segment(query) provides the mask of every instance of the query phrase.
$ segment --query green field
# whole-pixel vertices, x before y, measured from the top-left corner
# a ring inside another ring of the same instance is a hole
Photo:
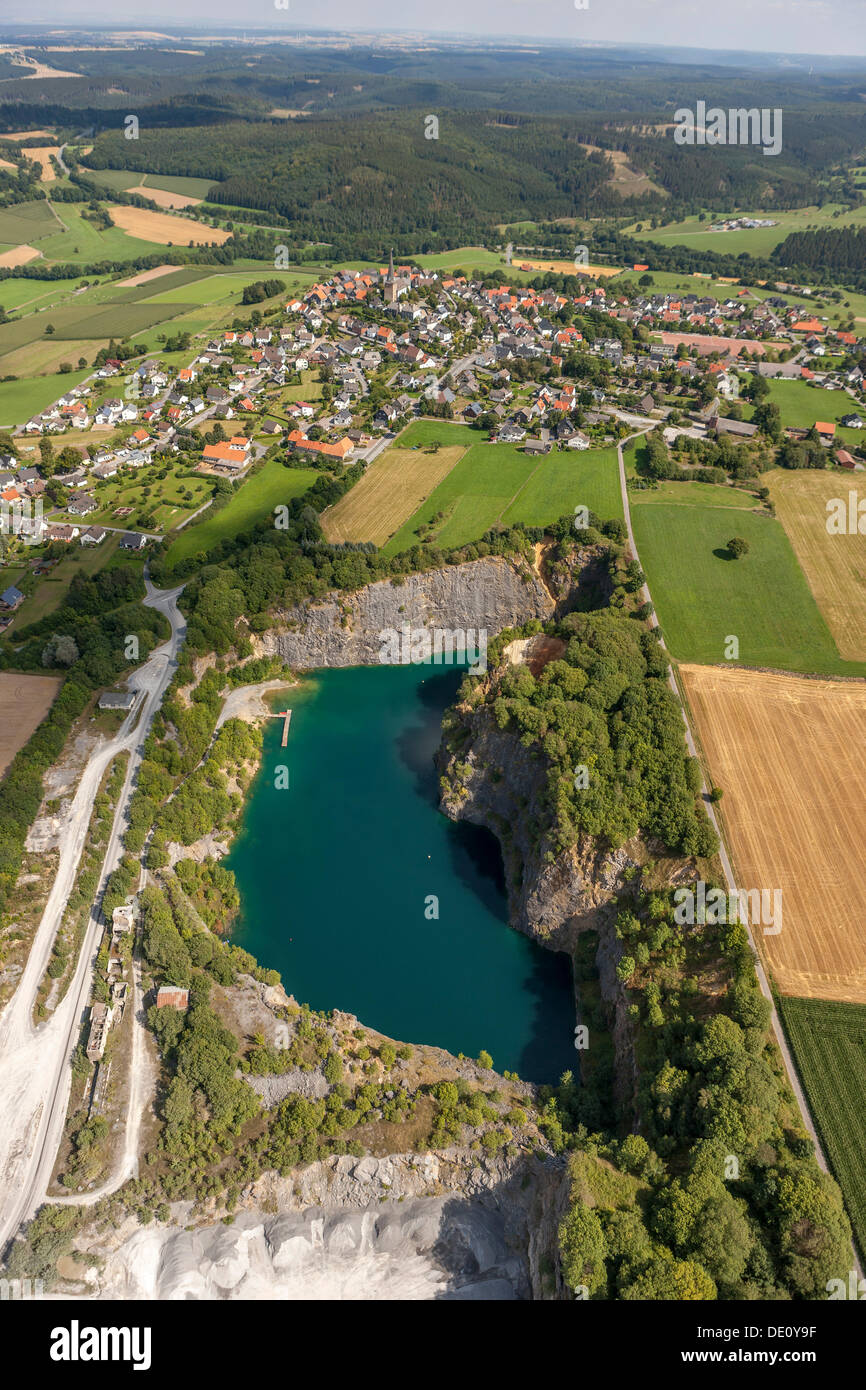
[[[131,236],[114,226],[102,231],[83,217],[80,205],[64,203],[57,205],[57,216],[64,226],[58,225],[53,233],[42,236],[38,244],[40,250],[48,260],[83,264],[109,260],[130,260],[167,249],[159,244]]]
[[[639,241],[654,241],[662,245],[681,245],[695,249],[735,255],[744,252],[764,258],[792,232],[825,228],[840,228],[850,225],[863,225],[866,220],[866,207],[849,211],[836,205],[828,205],[823,208],[812,207],[787,211],[766,211],[730,210],[729,217],[748,216],[758,218],[771,218],[778,224],[774,227],[713,233],[709,229],[714,220],[723,221],[722,213],[707,213],[703,222],[696,216],[661,226],[653,231],[644,219],[640,233],[635,230],[636,223],[624,232]]]
[[[565,514],[573,514],[575,507],[583,504],[602,519],[624,518],[619,482],[617,451],[615,446],[583,451],[554,452],[538,461],[539,465],[502,518],[505,525],[520,522],[530,526],[549,525]]]
[[[779,406],[782,426],[786,428],[811,428],[817,421],[837,423],[846,414],[858,414],[866,421],[866,408],[849,396],[845,391],[820,389],[810,386],[806,381],[770,379],[768,383],[770,392],[768,399]],[[835,437],[838,441],[853,444],[863,443],[866,430],[861,429],[837,428]],[[749,406],[744,406],[744,416],[748,417],[753,413]]]
[[[211,188],[218,185],[219,181],[192,177],[179,177],[145,173],[127,170],[102,169],[88,170],[83,171],[92,177],[94,181],[114,190],[127,191],[133,187],[144,186],[203,199]]]
[[[82,172],[84,176],[105,187],[114,190],[125,191],[141,182],[143,175],[135,171],[106,169],[91,169],[82,165]]]
[[[782,997],[778,1003],[820,1139],[841,1189],[862,1258],[866,1250],[866,1006],[818,1000]]]
[[[0,209],[0,242],[14,246],[26,243],[33,243],[45,237],[52,231],[60,231],[59,225],[50,205],[46,200],[35,200],[31,202],[16,204],[12,207]]]
[[[63,394],[86,378],[91,373],[92,367],[61,375],[38,376],[11,382],[0,382],[0,427],[7,428],[26,422],[33,415],[44,410]]]
[[[123,338],[137,334],[186,311],[190,306],[183,304],[155,305],[148,302],[122,301],[118,304],[89,302],[87,295],[82,295],[76,302],[30,314],[0,325],[0,355],[47,336],[52,336],[60,341],[87,338]],[[54,335],[45,335],[48,325],[53,326]]]
[[[117,281],[130,277],[123,275],[111,282],[111,298],[122,302],[159,301],[155,291],[179,290],[182,286],[192,286],[202,280],[211,278],[213,273],[210,267],[187,266],[167,272],[153,280],[134,286],[119,285]],[[191,290],[186,302],[195,303],[195,291]]]
[[[0,280],[0,306],[9,313],[45,302],[53,302],[69,295],[78,284],[78,280],[41,281],[36,279],[9,278]]]
[[[735,635],[739,641],[739,664],[829,675],[865,675],[866,667],[842,661],[780,522],[743,510],[734,516],[724,507],[638,504],[630,507],[636,542],[667,644],[676,659],[710,664],[724,662],[726,639]],[[737,535],[750,542],[750,553],[736,561],[728,556],[727,541]]]
[[[748,511],[757,509],[760,504],[754,495],[739,488],[692,481],[665,481],[657,482],[656,487],[643,490],[629,489],[630,507],[648,505],[705,506],[717,508],[726,508],[736,511]]]
[[[210,518],[205,514],[204,519],[181,531],[173,542],[168,553],[168,562],[172,566],[200,552],[205,554],[222,540],[230,539],[265,516],[272,515],[276,506],[286,504],[306,491],[322,475],[315,469],[287,469],[279,459],[270,459],[261,470],[241,484],[236,494],[225,508]]]
[[[261,277],[249,272],[210,273],[206,278],[198,279],[194,285],[187,284],[178,288],[176,280],[168,287],[162,287],[162,280],[153,281],[148,302],[156,304],[170,304],[180,301],[193,305],[202,305],[223,303],[241,295],[245,287]],[[307,290],[314,281],[314,275],[292,270],[275,274],[271,268],[268,278],[277,278],[285,282],[287,298],[298,290]],[[282,300],[282,294],[272,299],[261,302],[268,307]]]
[[[131,337],[172,317],[171,309],[178,314],[183,313],[189,306],[182,304],[170,306],[169,310],[143,302],[130,302],[116,305],[94,306],[88,312],[84,303],[78,317],[63,325],[57,324],[55,336],[59,339],[86,338],[124,338]]]
[[[615,449],[592,450],[581,453],[554,452],[539,458],[526,455],[520,446],[479,441],[479,432],[468,427],[419,421],[398,439],[401,450],[438,439],[444,444],[464,443],[471,446],[449,474],[383,548],[384,555],[392,556],[417,544],[420,529],[432,524],[432,530],[424,535],[443,548],[460,546],[480,538],[491,526],[522,523],[533,526],[547,525],[582,504],[602,517],[622,517]]]
[[[144,175],[138,175],[139,182],[145,186],[194,198],[205,199],[210,189],[220,186],[220,180],[213,180],[205,178],[181,176],[174,176],[149,173]]]

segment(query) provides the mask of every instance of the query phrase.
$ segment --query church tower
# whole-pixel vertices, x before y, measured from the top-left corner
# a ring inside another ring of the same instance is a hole
[[[384,295],[385,303],[390,305],[396,302],[397,296],[397,288],[395,277],[393,258],[393,248],[389,253],[389,264],[388,273],[384,287]]]

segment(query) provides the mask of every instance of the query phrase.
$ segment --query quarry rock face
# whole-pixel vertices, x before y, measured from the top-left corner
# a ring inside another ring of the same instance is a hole
[[[442,790],[440,809],[454,821],[464,820],[489,829],[499,840],[505,867],[511,925],[546,947],[572,953],[582,932],[596,930],[599,940],[596,958],[601,994],[607,1006],[615,1054],[615,1097],[626,1108],[634,1101],[638,1079],[627,997],[615,971],[623,950],[614,930],[619,898],[627,883],[626,874],[646,857],[639,838],[615,850],[604,847],[588,835],[581,835],[576,844],[554,855],[542,830],[551,815],[545,803],[547,767],[540,750],[526,748],[512,732],[498,730],[485,706],[475,710],[460,705],[457,712],[460,737],[443,740],[437,758]],[[576,991],[577,1016],[581,1017],[580,989]]]
[[[300,669],[378,664],[383,647],[381,633],[404,628],[486,631],[490,639],[506,627],[521,624],[533,618],[547,620],[554,615],[554,602],[543,582],[527,562],[491,557],[372,584],[353,594],[331,594],[319,603],[311,601],[276,616],[277,627],[263,634],[258,644],[262,654],[279,654],[288,665]]]
[[[514,1158],[453,1150],[440,1153],[393,1155],[385,1158],[344,1156],[309,1165],[291,1180],[267,1174],[247,1195],[248,1205],[229,1226],[215,1222],[190,1231],[175,1224],[137,1229],[103,1257],[97,1297],[113,1299],[158,1298],[172,1300],[254,1299],[453,1300],[522,1300],[540,1296],[544,1256],[550,1258],[568,1187],[564,1161],[521,1154]]]

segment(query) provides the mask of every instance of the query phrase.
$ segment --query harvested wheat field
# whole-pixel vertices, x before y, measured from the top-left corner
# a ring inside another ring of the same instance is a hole
[[[233,234],[223,229],[217,229],[191,219],[127,206],[111,205],[110,214],[115,225],[132,236],[162,245],[223,244]]]
[[[866,880],[861,869],[866,830],[866,682],[821,680],[735,669],[682,665],[680,671],[712,781],[725,791],[720,806],[738,888],[782,890],[782,932],[766,935],[759,924],[754,929],[755,939],[782,994],[866,1004]]]
[[[514,251],[512,259],[513,268],[524,270],[540,271],[571,275],[577,274],[584,275],[594,278],[604,278],[619,275],[623,267],[616,267],[596,265],[581,265],[576,267],[574,261],[570,261],[558,259],[523,259],[518,251]]]
[[[420,450],[387,448],[370,466],[362,478],[338,503],[323,514],[321,520],[325,537],[332,542],[371,542],[381,546],[395,533],[448,474],[467,450],[463,445],[440,448],[436,453]]]
[[[858,533],[834,535],[828,534],[826,502],[831,499],[842,499],[847,517],[849,491],[864,495],[857,487],[858,475],[810,470],[780,470],[765,475],[776,510],[842,657],[852,661],[866,660],[866,536]]]
[[[25,148],[23,152],[27,159],[39,163],[42,170],[40,182],[56,181],[57,175],[51,161],[52,157],[57,158],[60,152],[60,147],[56,145],[50,146]]]
[[[40,252],[37,248],[24,244],[0,254],[0,267],[16,267],[27,263],[40,256]]]
[[[203,201],[203,199],[159,189],[144,185],[138,185],[126,191],[148,199],[162,208],[173,209],[180,209],[197,205]]]
[[[116,287],[136,287],[161,277],[171,272],[177,271],[180,267],[169,264],[163,264],[116,282]]]
[[[0,776],[6,771],[15,755],[30,738],[49,710],[62,683],[61,679],[55,677],[26,675],[5,672],[0,674]]]

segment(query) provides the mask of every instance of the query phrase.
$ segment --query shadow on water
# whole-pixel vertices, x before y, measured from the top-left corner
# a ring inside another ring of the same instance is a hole
[[[570,958],[564,952],[545,952],[549,959],[541,957],[546,948],[536,946],[533,952],[531,973],[525,981],[524,990],[532,999],[533,1026],[530,1037],[522,1051],[518,1072],[521,1077],[530,1080],[543,1079],[551,1084],[558,1082],[561,1072],[551,1076],[551,1024],[561,1022],[562,1029],[574,1030],[574,1010],[568,1003],[563,1007],[561,1020],[550,1018],[551,999],[566,1000],[573,994],[573,973]],[[578,1053],[574,1052],[574,1062],[568,1062],[576,1077],[579,1072]],[[562,1056],[562,1048],[556,1048],[556,1054]]]
[[[566,953],[550,951],[530,940],[529,969],[523,980],[523,993],[528,997],[530,1022],[529,1037],[521,1051],[518,1072],[522,1079],[553,1084],[569,1064],[576,1075],[579,1070],[577,1059],[572,1063],[564,1054],[561,1039],[570,1035],[574,1022],[573,1010],[569,1001],[573,998],[572,963]],[[453,873],[490,913],[501,921],[504,929],[510,931],[505,870],[499,839],[485,827],[462,821],[450,824],[448,840]],[[553,1055],[561,1059],[561,1069],[551,1069]],[[551,1046],[555,1036],[558,1045]]]
[[[422,709],[422,719],[406,727],[396,742],[399,756],[403,764],[412,775],[416,794],[438,806],[438,776],[434,763],[434,758],[441,740],[441,723],[443,710],[453,703],[463,677],[463,669],[448,668],[443,670],[427,666],[418,668],[417,700]]]
[[[451,866],[456,877],[478,897],[486,908],[506,925],[508,920],[506,887],[504,868],[499,842],[493,832],[484,827],[463,821],[449,824],[448,842],[451,855]]]

